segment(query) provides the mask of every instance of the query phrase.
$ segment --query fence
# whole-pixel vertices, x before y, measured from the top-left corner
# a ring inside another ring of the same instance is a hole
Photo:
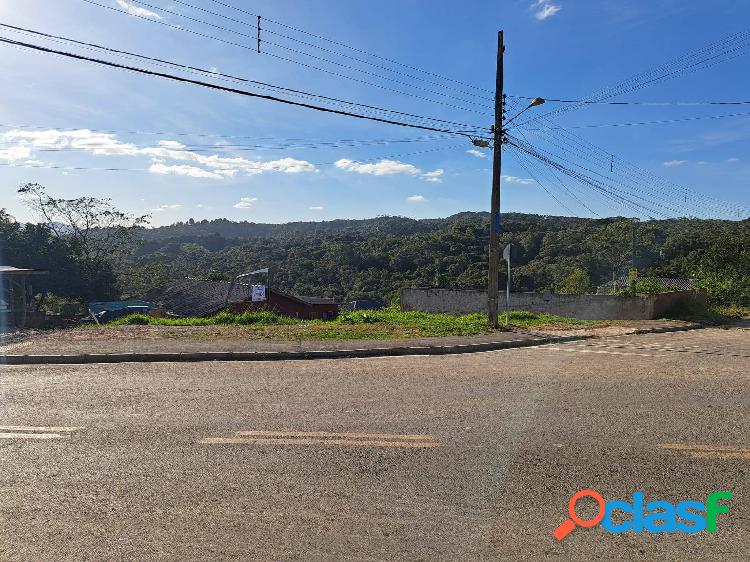
[[[661,318],[668,309],[682,300],[694,300],[705,302],[706,296],[703,290],[685,290],[666,293],[628,297],[622,297],[606,295],[560,295],[548,292],[544,293],[511,293],[510,309],[546,313],[589,320],[643,320]],[[483,291],[418,288],[401,288],[401,308],[406,311],[413,310],[434,313],[462,314],[477,313],[487,313],[487,293]],[[498,296],[498,307],[501,312],[506,308],[505,292],[500,292]]]

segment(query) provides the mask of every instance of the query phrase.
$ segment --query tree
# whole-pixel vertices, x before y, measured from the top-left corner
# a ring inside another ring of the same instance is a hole
[[[555,285],[556,292],[563,294],[582,295],[589,291],[591,283],[590,277],[586,271],[580,268],[576,268],[568,275]]]
[[[66,247],[69,254],[79,267],[83,286],[79,297],[83,300],[94,298],[110,298],[116,294],[114,269],[129,252],[137,231],[148,223],[148,216],[134,216],[113,207],[111,200],[91,197],[81,197],[73,199],[54,198],[48,194],[42,185],[34,183],[27,183],[19,188],[18,192],[24,201],[43,221],[43,225]]]

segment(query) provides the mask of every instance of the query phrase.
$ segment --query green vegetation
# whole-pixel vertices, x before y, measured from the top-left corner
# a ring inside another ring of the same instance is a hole
[[[527,328],[557,326],[557,325],[574,327],[589,326],[597,324],[597,322],[566,317],[545,313],[539,313],[524,311],[512,311],[509,315],[509,323],[513,326]]]
[[[616,292],[616,296],[621,296],[630,297],[639,294],[643,295],[652,294],[657,294],[672,291],[667,287],[665,287],[655,279],[646,277],[648,278],[637,279],[634,285],[634,291],[632,286],[620,290]]]
[[[204,318],[162,318],[139,314],[132,314],[108,323],[107,325],[150,325],[173,326],[200,326],[223,325],[247,326],[268,325],[291,325],[299,323],[295,319],[279,315],[273,312],[262,311],[258,312],[247,312],[240,314],[234,314],[227,312],[222,312],[212,317]]]
[[[174,326],[241,326],[252,332],[251,337],[272,337],[290,339],[350,339],[363,338],[372,339],[439,336],[464,336],[491,333],[484,316],[477,314],[458,316],[417,312],[404,312],[393,307],[378,311],[358,311],[341,314],[335,321],[302,321],[267,312],[246,312],[239,315],[224,313],[208,318],[159,318],[137,314],[131,315],[112,322],[105,326],[141,325]],[[539,314],[523,311],[510,313],[510,325],[526,328],[557,325],[574,326],[593,325],[591,322],[545,314]]]
[[[392,302],[400,287],[482,288],[486,285],[488,213],[460,213],[447,218],[417,220],[401,217],[280,224],[259,224],[222,219],[186,222],[153,229],[142,228],[146,217],[133,217],[114,209],[109,201],[91,198],[52,199],[40,185],[28,184],[20,190],[42,222],[37,225],[21,224],[0,210],[0,245],[3,264],[48,269],[52,274],[33,279],[36,292],[78,301],[138,297],[152,288],[186,276],[223,281],[245,271],[271,266],[273,287],[290,293],[352,300],[371,297]],[[623,217],[589,219],[508,213],[504,215],[501,244],[513,243],[519,253],[513,269],[513,291],[554,289],[571,294],[594,291],[596,287],[625,274],[635,258],[640,278],[636,292],[657,292],[662,290],[646,279],[657,277],[691,278],[708,292],[712,306],[750,306],[750,220],[737,221],[686,219],[634,221]],[[500,284],[507,284],[503,267]],[[636,255],[632,251],[634,228]]]
[[[231,275],[261,267],[272,266],[274,286],[283,291],[352,300],[360,298],[392,299],[400,287],[482,288],[486,285],[488,217],[486,213],[462,213],[443,219],[416,220],[403,217],[379,217],[375,219],[275,225],[221,220],[188,222],[141,231],[141,243],[128,260],[128,266],[117,272],[125,296],[138,295],[167,278],[205,277],[210,270]],[[633,221],[626,218],[586,219],[509,213],[504,216],[501,244],[514,243],[519,253],[513,269],[513,290],[553,290],[574,294],[595,291],[596,287],[627,274],[632,261]],[[661,291],[645,279],[661,277],[692,279],[707,290],[713,304],[750,306],[750,221],[685,219],[640,221],[636,228],[636,261],[641,282],[637,292]],[[506,274],[502,267],[500,285],[504,287]]]
[[[587,272],[581,268],[575,268],[571,273],[555,284],[555,291],[560,294],[581,295],[588,293],[590,290],[591,281]]]

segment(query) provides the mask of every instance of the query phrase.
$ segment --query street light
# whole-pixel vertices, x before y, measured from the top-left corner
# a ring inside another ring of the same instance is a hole
[[[513,121],[530,108],[535,107],[541,105],[545,103],[545,99],[538,97],[533,99],[529,105],[525,108],[504,124],[504,129]]]

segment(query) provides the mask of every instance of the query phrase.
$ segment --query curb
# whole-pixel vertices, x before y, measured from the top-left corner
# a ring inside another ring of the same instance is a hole
[[[0,357],[0,364],[6,365],[67,364],[123,363],[178,362],[231,361],[277,361],[375,357],[421,355],[442,355],[472,353],[506,349],[538,346],[548,344],[591,339],[591,336],[580,335],[559,337],[538,337],[515,340],[435,346],[420,346],[334,350],[295,351],[219,352],[157,353],[78,354],[74,355],[8,355]]]
[[[703,329],[706,327],[701,324],[694,324],[696,325],[684,326],[668,326],[656,328],[650,328],[639,330],[638,329],[632,334],[637,335],[659,333],[679,332],[695,330],[699,329]]]

